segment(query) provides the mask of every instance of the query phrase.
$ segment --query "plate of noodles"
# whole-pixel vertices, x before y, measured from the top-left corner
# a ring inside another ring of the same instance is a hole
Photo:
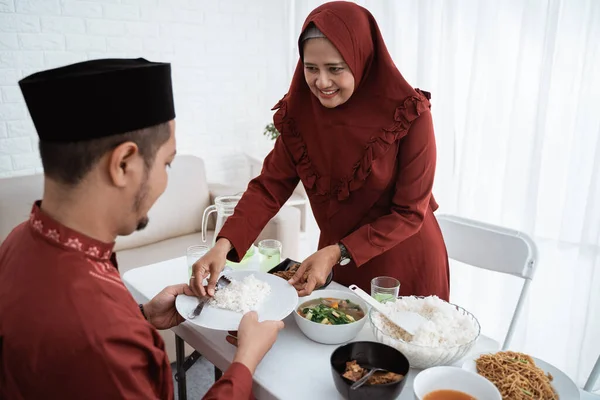
[[[463,369],[478,373],[493,383],[501,393],[503,400],[563,400],[580,399],[580,393],[574,382],[565,374],[555,367],[541,360],[522,353],[507,351],[502,351],[495,353],[482,354],[463,363]]]

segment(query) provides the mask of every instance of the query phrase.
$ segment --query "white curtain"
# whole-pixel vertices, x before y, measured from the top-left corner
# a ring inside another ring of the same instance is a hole
[[[502,1],[380,0],[356,1],[370,10],[377,19],[389,49],[399,69],[412,85],[431,92],[438,151],[437,173],[434,193],[441,206],[440,212],[455,214],[524,231],[533,237],[539,246],[540,258],[526,307],[512,347],[543,359],[561,369],[582,386],[600,352],[600,0],[506,0]],[[475,313],[483,325],[483,333],[500,340],[504,335],[518,295],[519,283],[512,277],[497,277],[460,265],[452,265],[452,300]],[[296,42],[303,20],[312,9],[324,2],[296,0],[290,8],[290,77],[297,58]]]

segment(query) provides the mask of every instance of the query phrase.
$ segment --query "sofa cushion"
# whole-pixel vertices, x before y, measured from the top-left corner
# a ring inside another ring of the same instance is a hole
[[[150,222],[147,228],[128,236],[118,238],[115,246],[116,251],[152,244],[169,238],[181,236],[201,231],[202,214],[204,210],[210,203],[210,196],[202,159],[189,155],[178,155],[175,160],[169,173],[169,180],[166,191],[158,200],[149,213]],[[5,239],[15,226],[28,219],[34,201],[41,199],[43,195],[43,174],[0,179],[0,243]]]
[[[169,171],[169,180],[166,190],[153,206],[148,214],[150,222],[144,230],[117,239],[115,249],[119,251],[143,246],[171,238],[201,232],[202,215],[205,209],[210,203],[210,196],[205,173],[204,162],[200,158],[189,155],[178,155]]]
[[[189,246],[202,244],[200,232],[172,238],[140,247],[123,250],[117,252],[117,259],[119,267],[119,271],[121,275],[131,269],[148,265],[184,256],[186,255],[186,251]],[[212,240],[213,232],[209,230],[208,234],[209,240]]]

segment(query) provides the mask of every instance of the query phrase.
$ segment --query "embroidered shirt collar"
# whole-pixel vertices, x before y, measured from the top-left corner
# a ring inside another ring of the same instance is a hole
[[[110,260],[113,252],[114,243],[107,243],[96,240],[69,228],[61,224],[43,212],[40,207],[42,201],[37,201],[33,205],[29,220],[29,224],[32,229],[44,237],[44,239],[54,244],[64,248],[81,252],[92,258],[100,260]]]

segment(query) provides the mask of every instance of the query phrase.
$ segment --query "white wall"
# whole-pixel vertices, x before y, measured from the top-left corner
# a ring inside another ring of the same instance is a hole
[[[288,2],[275,0],[248,1],[238,0],[203,1],[199,0],[109,0],[85,1],[57,0],[0,0],[0,177],[29,174],[42,171],[37,151],[37,136],[17,84],[18,80],[33,72],[89,59],[111,57],[144,57],[150,60],[172,62],[177,119],[178,152],[199,155],[206,160],[210,181],[239,182],[247,181],[244,149],[268,148],[272,144],[262,137],[262,129],[271,119],[271,108],[285,93],[289,83],[287,10]]]

